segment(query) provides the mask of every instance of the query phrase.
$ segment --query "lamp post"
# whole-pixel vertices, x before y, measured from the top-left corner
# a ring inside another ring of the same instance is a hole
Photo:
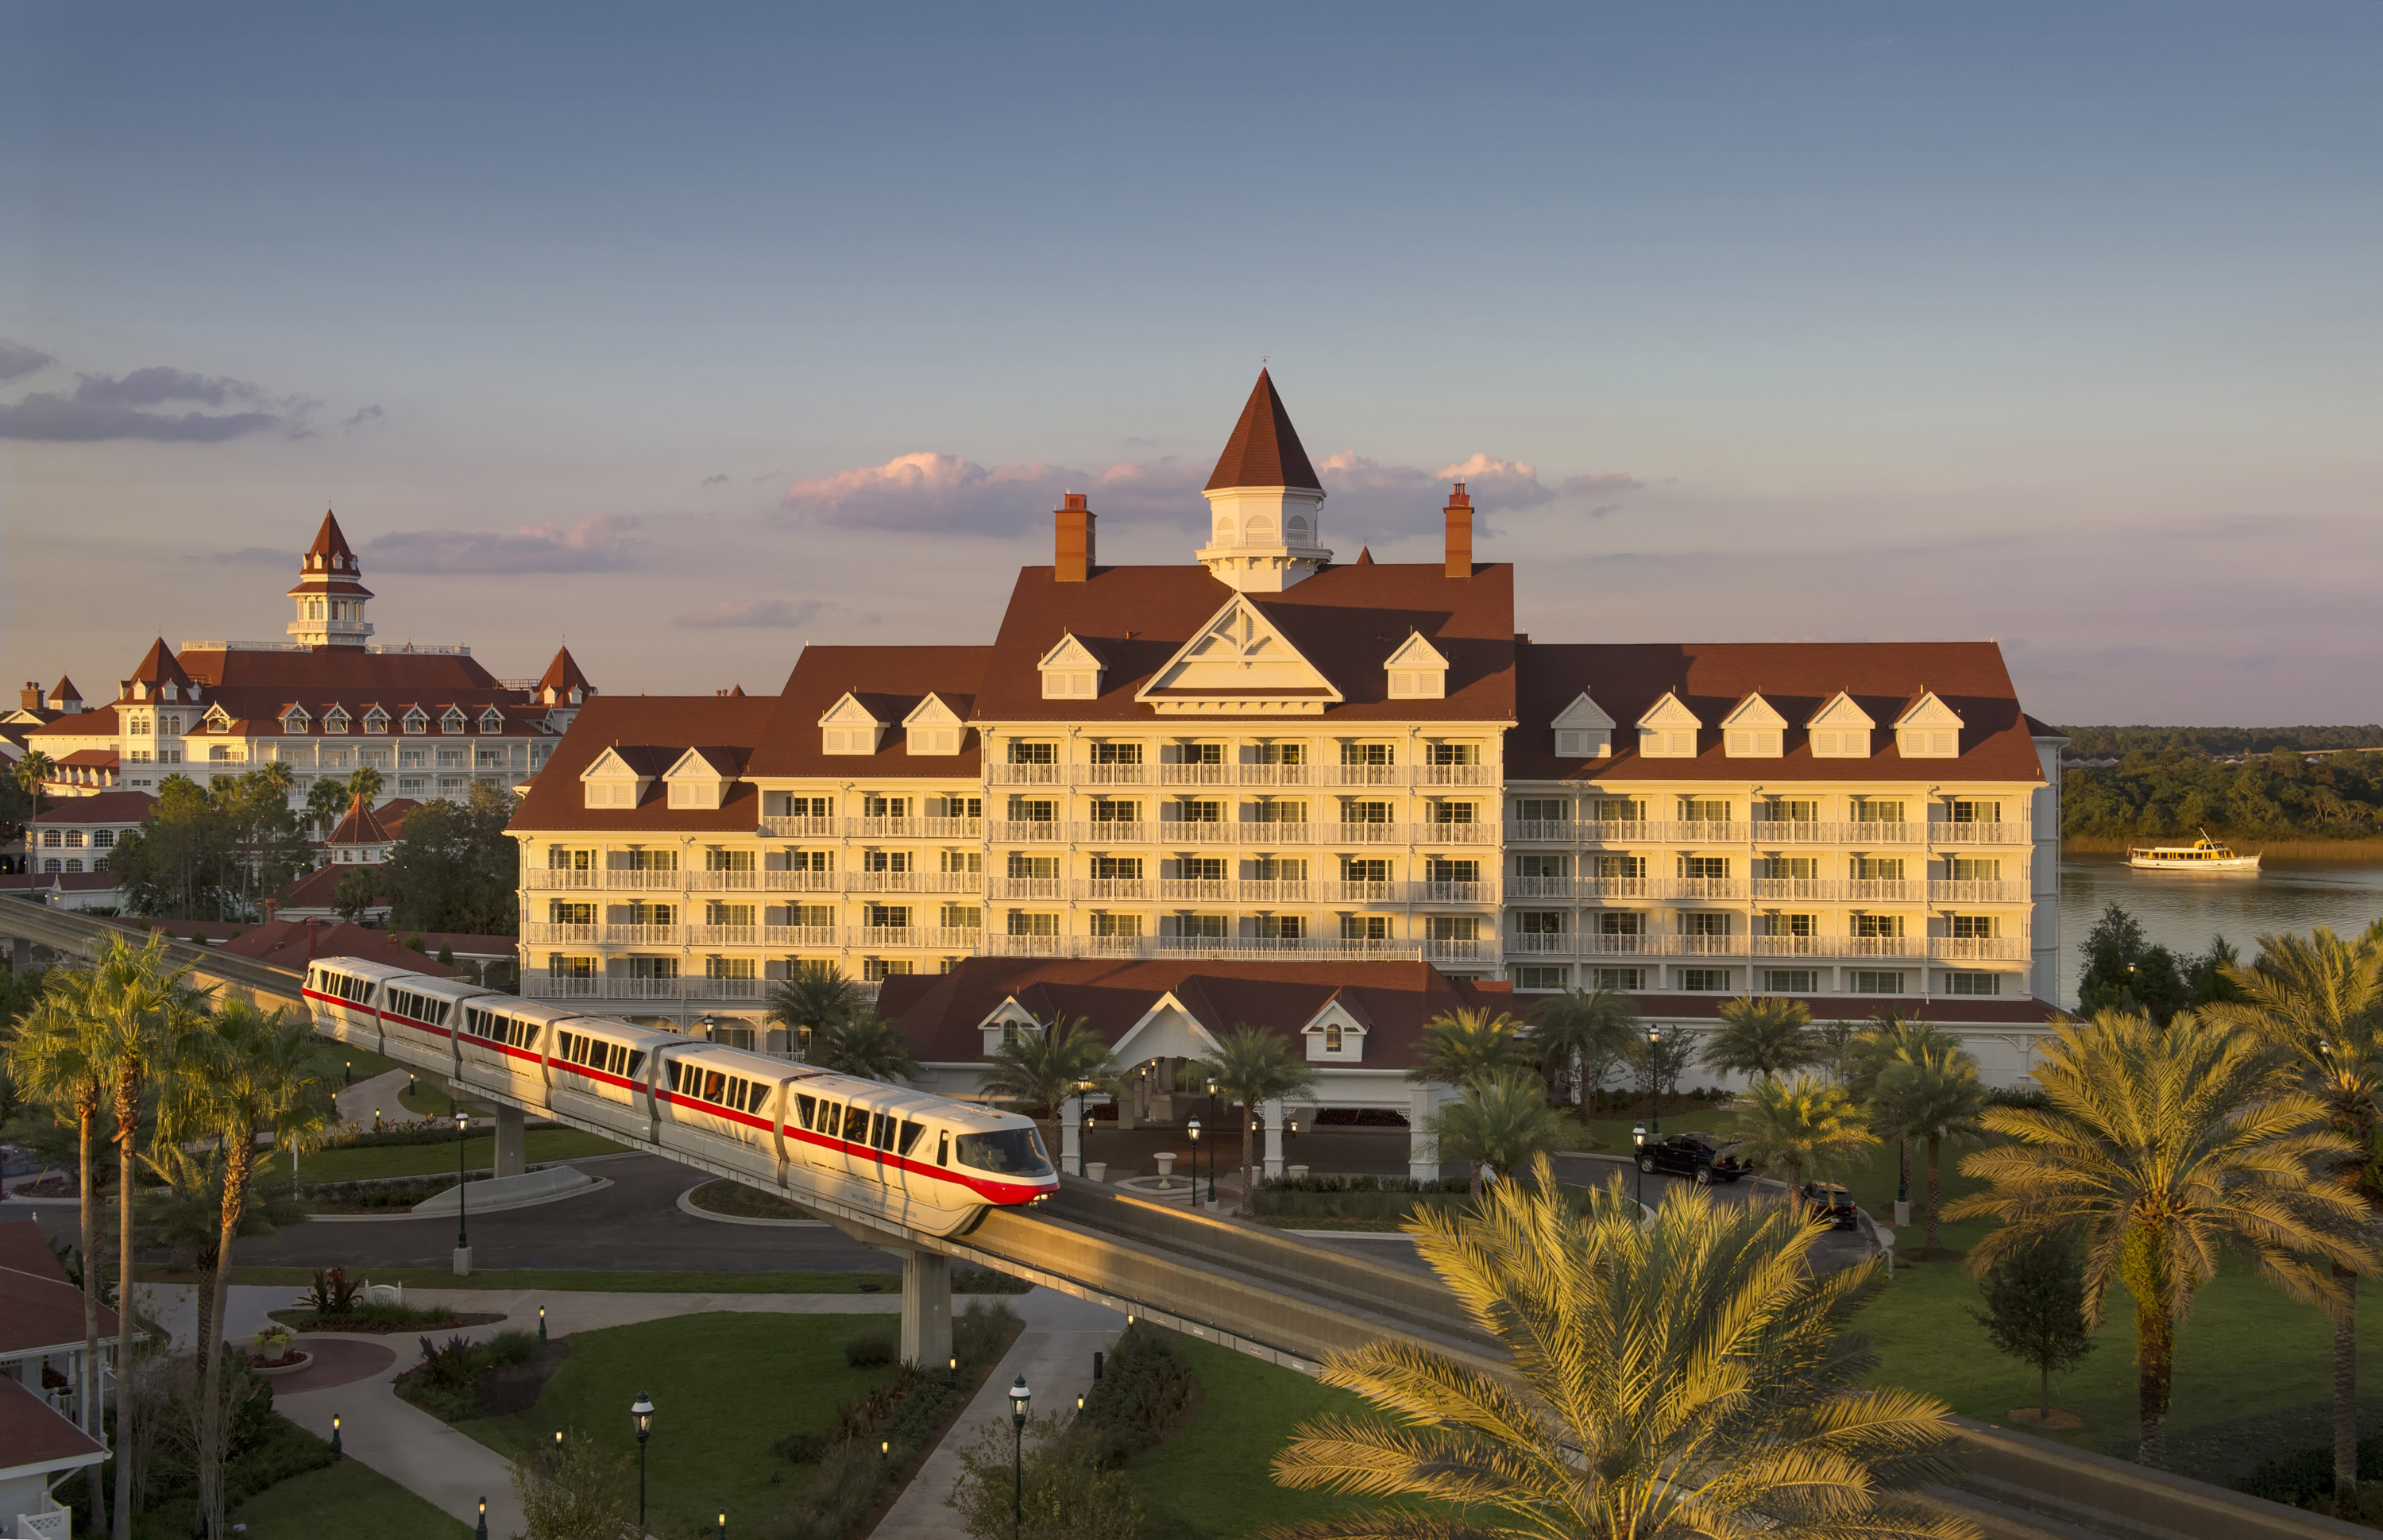
[[[1196,1114],[1188,1118],[1187,1128],[1192,1146],[1193,1158],[1192,1177],[1192,1193],[1195,1210],[1200,1206],[1200,1156],[1203,1127],[1200,1117]]]
[[[631,1409],[638,1451],[638,1523],[640,1535],[646,1534],[647,1501],[646,1450],[655,1410],[648,1395],[641,1391]]]
[[[352,1060],[349,1059],[344,1062],[343,1074],[343,1087],[352,1085]]]
[[[538,1341],[543,1348],[548,1342],[547,1309],[542,1303],[538,1309]]]
[[[331,1448],[335,1458],[342,1457],[341,1433],[342,1420],[340,1414],[335,1413],[332,1419],[332,1431]]]
[[[564,1438],[564,1434],[561,1428],[556,1428],[553,1433],[552,1439],[554,1451],[559,1458],[562,1448]]]
[[[1012,1412],[1014,1436],[1013,1540],[1022,1534],[1022,1434],[1028,1420],[1031,1393],[1023,1374],[1017,1376],[1008,1393]]]
[[[707,1013],[698,1017],[698,1024],[705,1040],[710,1041],[713,1039],[716,1029],[715,1019],[710,1014]]]
[[[1648,1137],[1648,1129],[1643,1124],[1633,1127],[1634,1155],[1633,1163],[1634,1177],[1634,1200],[1643,1207],[1644,1151]]]
[[[1660,1083],[1657,1058],[1661,1043],[1661,1029],[1651,1027],[1647,1029],[1646,1039],[1648,1052],[1649,1138],[1660,1139],[1660,1112],[1659,1096]]]
[[[458,1238],[454,1256],[454,1273],[460,1276],[469,1275],[472,1264],[468,1238],[468,1115],[458,1109],[454,1115],[458,1135]]]
[[[488,1540],[488,1534],[487,1522],[487,1500],[483,1496],[477,1502],[478,1516],[475,1531],[475,1540]]]

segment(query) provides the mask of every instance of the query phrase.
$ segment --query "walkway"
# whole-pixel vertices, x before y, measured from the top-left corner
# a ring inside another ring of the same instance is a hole
[[[1008,1387],[1022,1374],[1027,1380],[1036,1413],[1068,1411],[1091,1386],[1093,1354],[1111,1348],[1126,1324],[1120,1314],[1071,1297],[1039,1288],[1008,1301],[1028,1325],[875,1529],[871,1540],[946,1540],[957,1532],[957,1517],[946,1502],[961,1475],[960,1452],[971,1445],[986,1424],[1009,1423]]]
[[[340,1121],[368,1129],[373,1127],[375,1111],[379,1111],[383,1127],[427,1121],[426,1116],[402,1107],[400,1094],[414,1078],[411,1072],[400,1069],[385,1072],[338,1092],[335,1099]]]

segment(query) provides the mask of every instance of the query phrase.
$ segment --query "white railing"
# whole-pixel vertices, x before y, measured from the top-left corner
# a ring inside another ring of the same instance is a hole
[[[1868,845],[1919,843],[1923,837],[1925,825],[1906,822],[1809,821],[1801,820],[1758,820],[1750,825],[1749,840],[1757,844],[1835,844]]]
[[[1231,888],[1240,902],[1261,905],[1315,902],[1321,889],[1330,886],[1300,880],[1243,880],[1237,883],[1214,885]]]
[[[979,927],[926,927],[916,931],[921,946],[942,952],[961,952],[973,954],[981,950],[983,932]]]
[[[1451,881],[1424,881],[1405,883],[1403,897],[1405,902],[1430,905],[1478,905],[1495,902],[1494,886],[1486,882]]]
[[[1569,900],[1576,897],[1576,880],[1569,876],[1511,876],[1505,879],[1505,893],[1509,900]]]
[[[1063,957],[1074,955],[1069,949],[1071,944],[1090,938],[1072,938],[1055,935],[993,933],[987,932],[982,944],[984,955],[995,956],[1031,957]]]
[[[1414,960],[1428,947],[1446,948],[1449,960],[1487,960],[1494,955],[1494,947],[1479,942],[1438,942],[1355,941],[1312,937],[1297,939],[1091,936],[1032,936],[988,934],[982,939],[985,955],[1002,956],[1168,958],[1172,959],[1337,961]]]
[[[1498,943],[1491,940],[1474,939],[1470,940],[1427,940],[1423,944],[1423,958],[1436,964],[1457,963],[1492,963],[1498,958]]]
[[[699,924],[687,927],[688,944],[703,946],[758,946],[761,944],[761,927],[754,924]]]
[[[1245,786],[1305,786],[1317,783],[1314,774],[1314,767],[1304,764],[1243,764],[1237,767],[1239,784]]]
[[[1851,936],[1842,938],[1846,950],[1840,955],[1854,957],[1917,958],[1926,955],[1927,941],[1921,936]]]
[[[836,928],[782,925],[765,925],[760,927],[761,945],[783,948],[819,949],[833,948],[837,943]]]
[[[1661,878],[1638,880],[1647,883],[1647,896],[1650,898],[1703,902],[1721,900],[1743,900],[1748,895],[1746,881],[1733,878]]]
[[[846,873],[843,891],[853,893],[950,893],[981,891],[983,880],[981,873],[930,871],[862,870]]]
[[[1056,843],[1067,841],[1070,825],[1055,820],[995,820],[992,826],[991,839],[995,843]]]
[[[605,874],[594,869],[525,869],[523,873],[523,887],[529,891],[580,891],[599,889],[605,886]]]
[[[1042,878],[997,877],[991,880],[989,886],[992,897],[998,900],[1057,900],[1066,897],[1068,880],[1056,877]]]
[[[768,815],[760,819],[759,832],[761,836],[785,838],[835,838],[841,835],[843,819],[831,816],[826,817]]]
[[[832,870],[800,870],[767,869],[762,872],[761,891],[786,893],[830,893],[841,891],[841,874]]]
[[[1147,902],[1152,896],[1153,883],[1142,879],[1084,879],[1076,881],[1073,886],[1073,896],[1080,901],[1105,902]]]
[[[1758,935],[1750,938],[1750,955],[1759,957],[1828,957],[1845,955],[1838,943],[1846,938],[1826,936]]]
[[[1756,900],[1798,902],[1925,902],[1928,884],[1913,881],[1890,880],[1805,879],[1757,879],[1751,882],[1752,895]]]
[[[680,985],[686,980],[674,977],[663,978],[609,977],[600,980],[602,997],[614,999],[667,1001],[680,998]]]
[[[1500,784],[1500,767],[1484,764],[1465,765],[1426,765],[1414,768],[1414,783],[1418,786],[1456,786],[1483,787]]]
[[[70,1540],[72,1517],[70,1510],[56,1505],[44,1496],[38,1499],[43,1505],[39,1509],[19,1512],[16,1518],[14,1534],[18,1540]]]
[[[1933,938],[1928,943],[1929,955],[1938,960],[1956,961],[2024,960],[2030,957],[2030,940],[2026,937],[1994,937],[1990,938]]]
[[[1418,844],[1440,844],[1464,845],[1491,844],[1497,843],[1501,831],[1500,825],[1475,821],[1429,820],[1413,827],[1412,839]]]
[[[1229,902],[1233,900],[1240,885],[1230,879],[1161,879],[1159,884],[1159,900],[1203,903]]]
[[[602,874],[604,887],[615,890],[648,891],[685,891],[686,874],[679,869],[608,868]]]
[[[845,819],[844,837],[855,839],[981,839],[983,821],[980,819],[952,818],[875,817]]]
[[[760,872],[754,869],[692,869],[687,872],[689,889],[693,891],[760,891]]]
[[[1332,844],[1396,844],[1407,843],[1405,825],[1390,822],[1338,822],[1314,825],[1318,843]]]
[[[1243,830],[1253,826],[1220,820],[1189,820],[1165,821],[1150,825],[1082,825],[1087,831],[1128,830],[1131,832],[1115,836],[1105,832],[1081,832],[1077,838],[1083,840],[1119,839],[1127,843],[1156,843],[1172,845],[1228,845],[1244,844]],[[1268,825],[1271,829],[1289,826]]]
[[[596,944],[601,941],[603,926],[593,924],[524,921],[520,927],[520,940],[526,944]]]
[[[1566,932],[1509,932],[1504,939],[1505,952],[1513,955],[1571,955],[1575,951],[1574,942],[1577,937]]]
[[[1337,904],[1388,905],[1399,902],[1399,884],[1391,881],[1348,881],[1344,880],[1315,883],[1318,901]]]
[[[1152,767],[1140,763],[1113,763],[1109,764],[1091,764],[1076,767],[1075,780],[1078,784],[1095,786],[1140,786],[1155,783]]]
[[[1164,763],[1158,766],[1158,784],[1172,786],[1228,786],[1239,784],[1238,766],[1220,764],[1179,764]]]
[[[1039,764],[999,763],[987,768],[987,783],[997,786],[1059,786],[1067,783],[1069,767],[1056,763]]]
[[[605,997],[609,981],[601,977],[585,977],[533,972],[524,974],[523,982],[525,994],[530,998],[546,999],[597,999]]]
[[[1072,840],[1094,844],[1141,844],[1149,843],[1151,824],[1141,819],[1110,818],[1069,824]]]
[[[717,977],[688,977],[678,980],[683,987],[678,998],[694,1001],[729,1001],[751,1002],[764,999],[772,981],[758,978]]]
[[[1938,880],[1928,882],[1928,899],[1934,903],[1985,903],[2027,902],[2031,896],[2026,882],[1983,880]]]
[[[1933,822],[1927,826],[1928,840],[1933,844],[2022,844],[2031,843],[2032,825],[2027,822]]]
[[[602,942],[612,945],[675,946],[682,944],[682,926],[673,924],[607,924],[602,927]]]
[[[1313,767],[1316,778],[1310,783],[1326,786],[1354,787],[1401,787],[1409,783],[1405,767],[1393,765],[1338,764]]]
[[[1276,818],[1252,819],[1238,825],[1242,832],[1241,843],[1262,846],[1277,844],[1311,844],[1311,825],[1303,819]]]
[[[1504,822],[1508,843],[1554,843],[1570,844],[1576,838],[1582,826],[1573,820],[1523,819],[1509,819]]]

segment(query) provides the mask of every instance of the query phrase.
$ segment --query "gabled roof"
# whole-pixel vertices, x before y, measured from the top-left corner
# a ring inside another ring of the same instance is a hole
[[[980,683],[993,649],[985,647],[888,647],[810,646],[802,651],[779,696],[759,702],[773,711],[746,773],[751,778],[868,777],[872,780],[975,780],[980,774],[981,744],[976,733],[962,734],[959,754],[913,757],[902,738],[889,733],[875,754],[825,755],[819,720],[847,694],[883,723],[904,721],[932,693],[968,721],[977,715]],[[1040,677],[1027,659],[1027,675],[1039,699]],[[1035,649],[1035,659],[1048,648],[1048,641]]]
[[[309,565],[327,564],[342,571],[354,571],[354,556],[332,511],[327,509],[325,517],[313,542],[305,553]]]
[[[1788,725],[1787,721],[1758,692],[1747,696],[1723,718],[1721,724],[1723,728],[1783,730]]]
[[[886,725],[888,719],[881,716],[854,692],[847,691],[818,718],[818,725],[824,727],[832,725],[853,726],[864,723],[880,727]]]
[[[106,1459],[106,1448],[27,1387],[6,1376],[0,1376],[0,1479],[25,1477],[52,1478],[68,1470],[96,1466]]]
[[[1383,666],[1387,669],[1415,670],[1445,670],[1448,666],[1448,659],[1418,631],[1410,634],[1387,659]]]
[[[1322,484],[1311,463],[1266,370],[1262,369],[1226,447],[1206,486],[1207,490],[1239,487],[1294,487],[1322,491]]]
[[[1674,692],[1666,691],[1662,696],[1652,704],[1633,724],[1642,728],[1700,728],[1702,723],[1698,717],[1683,703]]]
[[[14,1355],[39,1349],[80,1345],[84,1337],[82,1292],[68,1282],[34,1221],[0,1222],[0,1355]],[[101,1305],[102,1335],[113,1336],[117,1329],[116,1312]],[[8,1454],[0,1454],[0,1464],[15,1463]],[[0,1386],[15,1383],[0,1375]]]
[[[1071,633],[1063,633],[1060,640],[1038,660],[1038,667],[1046,670],[1063,669],[1101,671],[1107,667],[1106,662],[1095,649]]]
[[[362,796],[352,799],[350,808],[324,843],[327,845],[389,844],[394,838],[377,811]]]
[[[1135,697],[1139,702],[1202,696],[1227,696],[1249,698],[1275,696],[1308,697],[1319,702],[1335,703],[1346,698],[1335,682],[1304,655],[1264,605],[1251,595],[1236,593],[1165,663]]]
[[[145,821],[158,798],[142,791],[118,790],[56,800],[47,808],[26,819],[28,823],[49,825],[82,825],[105,823],[129,823]]]
[[[1617,725],[1613,718],[1594,701],[1589,691],[1584,689],[1549,723],[1551,728],[1566,730],[1611,730]]]
[[[920,725],[957,725],[966,721],[966,707],[957,708],[944,700],[939,693],[931,692],[920,699],[917,706],[902,719],[901,725],[906,728]]]
[[[56,685],[52,689],[44,698],[50,700],[80,700],[80,693],[69,677],[62,675]]]
[[[608,745],[599,745],[593,757],[578,773],[579,780],[632,776],[641,779],[661,778],[683,755],[672,748],[649,745],[624,745],[616,742]]]
[[[130,677],[133,682],[158,684],[171,683],[187,689],[192,685],[192,680],[160,636],[154,643]]]
[[[651,789],[636,807],[586,807],[582,776],[606,753],[620,755],[623,771],[655,780],[691,745],[752,747],[781,703],[772,697],[599,696],[590,698],[558,744],[547,765],[532,781],[509,827],[517,832],[751,832],[760,825],[759,795],[747,780],[732,786],[717,809],[670,808],[662,795]]]
[[[1826,728],[1843,731],[1858,729],[1868,731],[1876,729],[1876,721],[1848,695],[1841,689],[1808,719],[1805,724],[1808,728]]]
[[[1967,725],[1961,715],[1932,692],[1923,691],[1894,720],[1892,726],[1896,729],[1916,725],[1959,728]]]
[[[664,773],[664,779],[680,779],[732,781],[738,776],[748,755],[747,749],[722,745],[689,746]]]
[[[576,688],[586,694],[593,694],[593,688],[568,650],[567,646],[560,648],[537,684],[537,689],[539,694],[552,689],[566,697],[570,690]]]

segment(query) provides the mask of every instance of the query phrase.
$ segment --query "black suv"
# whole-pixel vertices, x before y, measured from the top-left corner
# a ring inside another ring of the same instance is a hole
[[[1827,1223],[1834,1230],[1853,1230],[1858,1228],[1858,1208],[1845,1187],[1834,1183],[1806,1182],[1799,1189],[1804,1214],[1811,1221]]]
[[[1637,1157],[1639,1169],[1647,1174],[1664,1173],[1692,1177],[1698,1185],[1734,1181],[1748,1173],[1749,1168],[1733,1156],[1725,1154],[1723,1143],[1714,1135],[1700,1132],[1690,1132],[1667,1136],[1640,1147]]]

